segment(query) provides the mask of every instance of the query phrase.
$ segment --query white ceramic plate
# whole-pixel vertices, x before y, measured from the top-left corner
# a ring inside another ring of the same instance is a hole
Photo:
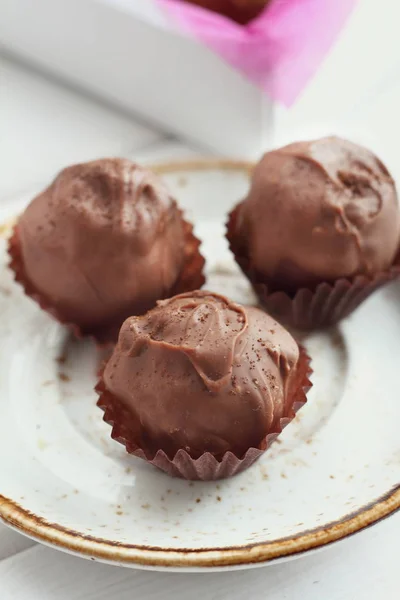
[[[99,357],[91,342],[74,342],[63,329],[22,293],[6,267],[5,241],[1,241],[0,315],[0,516],[6,523],[40,541],[86,557],[123,565],[187,570],[252,566],[300,554],[345,537],[385,517],[400,507],[400,411],[398,374],[400,350],[400,284],[393,284],[375,295],[339,327],[303,339],[313,360],[313,386],[307,405],[285,431],[279,440],[252,468],[232,479],[215,483],[194,483],[173,479],[125,453],[124,448],[110,439],[110,427],[103,422],[93,389]],[[223,235],[225,214],[244,194],[249,183],[246,163],[208,162],[164,166],[159,169],[195,223],[208,261],[208,288],[225,293],[237,301],[248,302],[253,300],[247,283],[234,264]]]

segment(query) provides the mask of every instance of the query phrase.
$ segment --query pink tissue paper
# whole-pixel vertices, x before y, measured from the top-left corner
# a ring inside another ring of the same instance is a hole
[[[272,0],[258,17],[244,26],[237,23],[221,15],[191,4],[177,0],[157,0],[167,15],[175,21],[177,25],[216,53],[229,64],[241,72],[250,80],[265,91],[271,98],[287,106],[291,106],[316,71],[331,47],[358,0]]]

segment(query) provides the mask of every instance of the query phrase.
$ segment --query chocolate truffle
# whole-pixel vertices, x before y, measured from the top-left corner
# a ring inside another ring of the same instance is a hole
[[[145,315],[128,318],[121,328],[118,343],[104,370],[102,386],[114,406],[113,424],[124,424],[125,440],[142,449],[149,460],[161,448],[171,460],[179,449],[184,449],[194,460],[208,452],[219,460],[229,451],[241,458],[249,448],[261,448],[268,434],[281,431],[281,419],[293,416],[293,404],[304,379],[304,369],[300,378],[298,345],[288,332],[268,315],[255,308],[245,308],[219,295],[204,291],[196,291],[158,302],[156,307]]]
[[[128,315],[143,313],[155,304],[158,299],[167,297],[173,293],[199,287],[203,281],[201,270],[204,262],[198,253],[198,243],[191,233],[191,227],[183,219],[180,211],[161,181],[151,172],[126,159],[104,159],[65,168],[49,187],[33,200],[18,220],[15,232],[13,260],[23,272],[19,278],[33,293],[64,322],[75,324],[84,333],[93,333],[119,327]],[[197,272],[193,273],[193,283],[186,277],[186,287],[176,290],[185,270],[188,257],[188,251],[198,255]],[[15,247],[19,253],[19,263],[15,258]]]
[[[400,230],[400,216],[395,185],[387,169],[377,157],[367,149],[337,137],[327,137],[313,141],[294,143],[266,154],[256,166],[248,196],[238,207],[228,237],[238,253],[246,256],[249,268],[268,285],[269,292],[280,289],[292,295],[298,288],[314,289],[320,282],[333,282],[339,278],[351,278],[360,274],[371,277],[391,266],[398,250]]]
[[[246,24],[258,16],[269,2],[269,0],[182,0],[221,14],[241,24]]]

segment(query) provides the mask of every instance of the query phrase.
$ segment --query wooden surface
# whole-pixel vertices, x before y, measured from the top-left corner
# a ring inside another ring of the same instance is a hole
[[[364,532],[318,553],[290,562],[249,571],[199,575],[166,574],[128,570],[93,563],[43,547],[0,525],[0,600],[77,600],[145,598],[151,600],[185,599],[189,600],[198,598],[240,600],[246,597],[256,600],[263,598],[274,599],[341,600],[398,599],[400,579],[398,563],[400,531],[400,513]],[[60,168],[70,163],[108,155],[138,156],[155,159],[182,158],[195,154],[195,150],[186,148],[140,122],[119,114],[110,108],[74,93],[3,57],[0,61],[0,156],[1,162],[0,205],[48,182]],[[400,100],[399,78],[394,77],[393,84],[365,103],[361,111],[366,128],[384,136],[385,144],[398,144],[400,128],[397,123]]]

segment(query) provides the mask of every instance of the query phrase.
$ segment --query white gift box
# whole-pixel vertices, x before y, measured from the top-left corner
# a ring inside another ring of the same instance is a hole
[[[184,35],[177,33],[166,21],[162,21],[147,0],[124,2],[89,0],[3,0],[0,4],[0,39],[3,46],[17,54],[129,111],[140,114],[165,130],[220,153],[245,155],[259,152],[269,135],[272,121],[272,103],[255,87],[208,49]]]
[[[81,88],[100,96],[130,112],[141,115],[150,122],[201,146],[226,155],[245,157],[259,156],[262,150],[273,144],[276,124],[282,137],[282,131],[316,120],[333,123],[356,112],[358,103],[388,76],[399,61],[399,52],[393,52],[396,43],[398,18],[389,11],[383,12],[377,0],[361,0],[317,74],[290,109],[274,104],[265,93],[209,49],[181,31],[149,0],[0,0],[0,46]],[[371,48],[371,33],[374,29],[374,42]]]

